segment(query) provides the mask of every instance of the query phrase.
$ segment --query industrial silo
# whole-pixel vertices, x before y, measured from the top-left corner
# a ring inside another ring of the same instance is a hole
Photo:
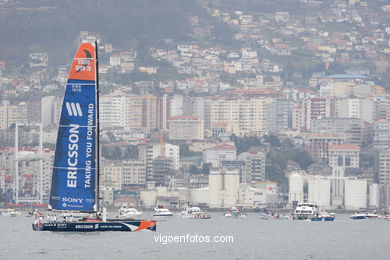
[[[356,210],[360,208],[366,208],[367,206],[367,179],[362,179],[348,178],[346,179],[345,180],[345,195],[344,199],[345,203],[345,209],[350,210]]]
[[[316,203],[320,208],[324,208],[325,209],[330,208],[331,196],[331,182],[329,178],[328,177],[318,176],[310,176],[308,183],[308,200],[309,202]]]
[[[303,189],[305,177],[302,173],[298,172],[294,172],[289,175],[289,203],[293,203],[295,201],[299,203],[304,201],[304,191]]]

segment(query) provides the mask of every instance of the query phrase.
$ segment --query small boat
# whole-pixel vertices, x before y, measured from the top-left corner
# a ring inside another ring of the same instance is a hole
[[[230,208],[225,211],[224,216],[224,217],[229,218],[246,218],[247,216],[246,214],[241,211],[238,207],[233,206],[233,207]]]
[[[198,207],[186,207],[186,209],[181,212],[180,216],[183,218],[200,219],[209,219],[211,218],[211,214],[208,213],[203,211]]]
[[[263,212],[261,213],[260,214],[260,219],[267,220],[277,220],[286,219],[286,217],[278,213],[274,214],[276,213],[270,212]]]
[[[2,212],[2,214],[3,216],[16,217],[21,215],[21,213],[16,209],[6,209],[6,210]]]
[[[99,195],[100,161],[99,136],[99,91],[97,42],[94,43],[82,43],[77,51],[72,63],[65,91],[62,107],[56,145],[48,210],[49,218],[37,213],[34,217],[33,230],[40,231],[75,232],[108,231],[123,231],[132,232],[142,230],[156,231],[156,220],[112,219],[107,219],[107,209],[101,206],[101,199]]]
[[[366,219],[377,219],[378,217],[378,216],[375,211],[365,210],[361,210],[350,216],[350,218],[355,220]]]
[[[320,211],[315,217],[311,218],[311,221],[334,221],[335,217],[335,213],[328,213],[324,211]]]
[[[155,211],[153,215],[155,217],[162,217],[173,216],[173,213],[166,208],[156,208],[154,209]]]
[[[383,214],[382,217],[382,219],[386,220],[390,220],[390,214]]]
[[[26,213],[26,215],[24,216],[28,217],[32,217],[34,215],[34,211],[30,210]]]
[[[122,205],[120,209],[119,210],[119,215],[115,216],[119,219],[129,219],[135,217],[133,216],[138,216],[143,214],[143,212],[141,211],[136,210],[138,209],[127,207],[126,205]]]

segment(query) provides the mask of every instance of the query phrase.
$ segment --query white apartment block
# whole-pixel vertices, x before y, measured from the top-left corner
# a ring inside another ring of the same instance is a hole
[[[375,121],[376,117],[376,107],[375,100],[364,98],[349,98],[345,99],[341,99],[336,101],[336,117],[354,118],[358,118],[362,120],[371,124]]]
[[[388,150],[383,150],[380,152],[379,165],[379,184],[386,185],[390,185],[390,149],[386,149]]]
[[[52,124],[57,125],[59,124],[62,106],[62,102],[63,102],[62,98],[57,96],[46,96],[41,99],[41,120],[42,126],[43,128],[48,126]]]
[[[3,102],[0,106],[0,130],[4,130],[9,128],[12,124],[17,123],[26,123],[28,120],[28,111],[27,104],[24,102],[14,105],[12,105],[8,102]]]
[[[376,121],[373,125],[373,147],[376,149],[385,149],[390,148],[390,121],[385,119],[381,119]]]
[[[245,163],[245,165],[243,169],[241,179],[241,183],[248,183],[254,181],[265,181],[265,166],[266,156],[265,152],[259,151],[255,152],[247,152],[241,153],[238,157],[239,160],[243,160]]]
[[[45,149],[43,151],[43,160],[42,164],[43,176],[43,190],[46,195],[50,194],[51,183],[53,168],[55,154],[55,150]]]
[[[227,160],[231,161],[237,159],[236,150],[235,146],[226,144],[222,144],[214,147],[215,148],[208,149],[203,152],[203,162],[206,163],[211,163],[213,167],[220,167],[222,162],[222,161]]]
[[[124,120],[127,102],[127,97],[123,95],[109,95],[105,96],[101,96],[99,100],[100,108],[99,112],[100,116],[101,127],[103,128],[114,127],[112,128],[121,127],[125,127],[126,125],[125,120]]]
[[[114,190],[121,190],[122,188],[123,178],[122,167],[120,163],[119,162],[111,161],[105,160],[107,161],[102,161],[101,165],[100,166],[100,179],[99,179],[101,188],[102,187],[108,187]]]
[[[211,101],[210,113],[211,117],[211,123],[216,122],[228,122],[231,124],[233,133],[239,136],[250,135],[261,135],[268,132],[267,111],[267,104],[275,101],[270,98],[250,98],[220,99],[216,99]]]
[[[101,97],[99,101],[100,105],[100,119],[102,128],[110,128],[137,129],[141,129],[148,131],[159,128],[158,101],[158,97],[153,95],[131,95],[118,92],[114,92],[110,94]]]
[[[173,166],[174,170],[178,170],[179,169],[180,159],[180,146],[167,143],[161,145],[163,145],[162,149],[159,143],[155,143],[153,144],[143,144],[138,146],[139,150],[139,158],[137,159],[141,160],[146,161],[147,167],[147,173],[148,171],[148,166],[151,167],[151,165],[152,161],[158,157],[163,156],[170,158],[172,158],[173,162]],[[163,153],[165,154],[160,154]]]
[[[139,160],[129,160],[125,161],[122,161],[122,187],[141,186],[146,184],[146,165],[145,161]]]
[[[324,118],[331,117],[331,101],[330,99],[322,98],[310,98],[306,100],[305,101],[303,105],[303,115],[305,119],[305,128],[307,129],[311,129],[312,121],[319,118]]]
[[[184,99],[185,98],[181,95],[173,95],[173,96],[169,98],[169,110],[168,112],[170,117],[173,117],[183,115]]]
[[[381,184],[383,191],[383,206],[388,207],[390,207],[390,149],[388,149],[380,152],[379,167],[379,184]]]
[[[204,140],[204,124],[200,117],[194,116],[177,116],[171,118],[168,120],[169,138],[171,140]]]

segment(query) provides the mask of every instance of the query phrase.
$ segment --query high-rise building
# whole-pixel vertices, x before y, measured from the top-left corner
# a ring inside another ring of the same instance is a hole
[[[174,159],[166,157],[160,156],[152,160],[152,170],[151,174],[147,177],[147,181],[153,183],[157,186],[167,186],[171,177],[175,175],[175,171],[173,167],[173,160]]]
[[[203,120],[196,116],[176,116],[172,117],[168,120],[169,136],[169,140],[204,140],[204,127]]]
[[[178,145],[174,145],[167,143],[148,143],[146,144],[142,144],[138,145],[138,159],[144,161],[146,165],[146,181],[152,181],[153,167],[153,162],[157,157],[165,158],[169,158],[173,160],[169,165],[171,166],[173,171],[177,171],[179,169],[180,159],[180,148]]]
[[[265,152],[261,151],[258,151],[254,152],[247,152],[241,153],[238,157],[239,160],[243,160],[245,164],[244,165],[243,170],[241,176],[241,183],[247,183],[255,181],[257,182],[260,181],[264,181],[266,180],[265,171],[265,163],[266,157]]]
[[[123,179],[122,166],[120,162],[115,161],[103,160],[100,165],[100,186],[103,188],[108,187],[112,189],[113,190],[121,190],[122,188]]]
[[[381,97],[376,100],[377,110],[376,119],[381,119],[390,120],[390,98],[385,97]]]
[[[383,188],[383,203],[385,207],[389,207],[390,205],[390,149],[386,149],[388,150],[383,150],[380,152],[379,161],[379,183]]]
[[[376,117],[376,105],[375,100],[366,98],[346,98],[344,99],[340,99],[336,100],[336,116],[344,118],[356,118],[360,119],[365,122],[367,122],[371,124],[375,121]]]
[[[210,109],[211,113],[211,123],[216,122],[228,122],[231,124],[233,133],[239,136],[248,135],[261,135],[268,132],[269,128],[268,123],[268,104],[273,102],[274,100],[270,98],[238,98],[232,99],[224,98],[220,98],[211,101],[211,105]]]
[[[390,121],[385,119],[381,119],[374,122],[373,127],[373,139],[372,143],[374,148],[379,150],[384,149],[390,148]]]
[[[54,160],[54,156],[55,156],[54,150],[47,149],[43,149],[43,159],[42,163],[43,177],[43,190],[44,194],[49,195],[50,193],[51,183]]]
[[[127,161],[122,161],[122,188],[124,189],[136,186],[144,186],[146,183],[146,165],[145,161],[139,160],[125,160]]]
[[[41,99],[40,110],[40,118],[42,125],[43,129],[44,128],[51,125],[57,125],[59,124],[62,105],[62,98],[57,96],[46,96]]]
[[[28,122],[28,108],[27,103],[23,102],[13,105],[8,101],[3,101],[0,105],[0,129],[5,129],[9,128],[12,124],[19,123],[23,124]]]
[[[307,137],[306,146],[309,153],[314,161],[321,163],[328,163],[329,155],[329,146],[333,144],[344,144],[345,142],[345,137],[341,135],[323,134],[312,134]]]
[[[99,101],[100,103],[100,119],[102,128],[109,128],[116,127],[126,129],[141,129],[149,132],[160,127],[159,120],[159,100],[157,96],[151,95],[135,95],[125,94],[121,92],[114,92],[112,93],[101,97]]]
[[[271,132],[275,132],[284,131],[292,128],[292,112],[294,103],[292,100],[286,99],[278,99],[274,101],[276,102],[269,103],[267,108],[268,112],[268,130]]]
[[[221,144],[212,148],[204,150],[203,153],[203,162],[206,163],[210,163],[214,167],[220,167],[223,160],[230,160],[232,161],[237,159],[236,156],[236,150],[235,146],[226,144]]]
[[[356,144],[361,145],[366,139],[365,129],[364,124],[360,119],[354,118],[319,118],[321,119],[316,119],[312,121],[311,132],[315,134],[335,134],[345,136],[345,142],[351,144]]]
[[[169,98],[169,113],[170,117],[180,116],[183,115],[184,103],[184,96],[180,95],[174,95]]]
[[[304,106],[305,124],[306,129],[310,129],[312,125],[313,120],[320,118],[322,118],[331,117],[333,112],[332,111],[332,101],[331,99],[323,98],[309,98],[304,102]]]

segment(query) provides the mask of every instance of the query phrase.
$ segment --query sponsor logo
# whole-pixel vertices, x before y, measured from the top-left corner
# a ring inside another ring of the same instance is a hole
[[[95,227],[92,225],[76,225],[75,228],[78,229],[92,229]]]
[[[78,61],[78,65],[76,65],[76,73],[79,73],[81,71],[91,71],[91,67],[90,64],[91,64],[90,60],[92,57],[91,53],[88,50],[84,49],[83,50],[86,55],[86,57],[84,58],[79,58]]]
[[[68,158],[67,162],[68,164],[67,183],[67,187],[69,187],[76,188],[77,184],[77,175],[78,157],[79,153],[78,152],[79,147],[78,143],[79,139],[79,127],[81,126],[72,124],[70,126],[68,141],[69,141],[68,148]]]
[[[99,224],[95,224],[95,227],[93,228],[98,229],[99,228]]]
[[[69,116],[79,116],[81,117],[83,115],[81,107],[79,103],[67,102],[65,103],[67,111]]]
[[[78,198],[69,198],[63,197],[62,200],[63,202],[78,203],[83,203],[84,199]]]

